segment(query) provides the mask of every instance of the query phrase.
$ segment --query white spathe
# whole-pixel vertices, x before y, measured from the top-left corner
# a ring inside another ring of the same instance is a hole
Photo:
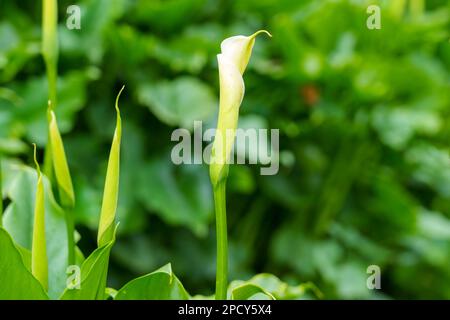
[[[217,55],[219,71],[220,89],[220,94],[219,113],[216,134],[212,150],[211,158],[210,173],[211,181],[214,186],[222,179],[226,177],[228,172],[228,160],[231,152],[235,137],[236,128],[238,123],[239,109],[242,102],[245,90],[244,80],[242,76],[248,64],[255,41],[255,37],[261,33],[265,33],[271,37],[270,33],[264,30],[261,30],[250,36],[233,36],[222,41],[221,46],[221,53]]]

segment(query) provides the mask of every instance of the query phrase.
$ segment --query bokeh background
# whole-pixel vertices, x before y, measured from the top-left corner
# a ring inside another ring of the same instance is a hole
[[[135,277],[150,272],[168,262],[191,294],[211,294],[214,288],[215,248],[213,204],[207,165],[174,166],[170,160],[171,132],[177,127],[191,127],[193,120],[203,120],[206,128],[215,126],[218,106],[218,74],[216,56],[222,39],[237,34],[248,35],[259,29],[269,29],[274,38],[259,37],[245,77],[246,95],[241,109],[240,126],[280,129],[280,172],[274,176],[261,176],[257,165],[232,165],[228,186],[228,211],[230,242],[230,279],[247,279],[258,272],[270,272],[291,283],[313,281],[327,298],[450,298],[450,81],[449,2],[445,0],[333,1],[247,0],[243,1],[207,0],[80,0],[59,2],[59,34],[60,48],[57,113],[76,190],[77,229],[81,235],[80,246],[86,255],[94,249],[108,153],[115,123],[114,99],[121,85],[127,85],[120,102],[123,121],[121,180],[118,216],[120,223],[118,240],[112,252],[109,281],[116,288]],[[47,84],[41,51],[41,1],[0,0],[0,150],[3,157],[20,159],[31,164],[31,141],[43,148],[46,142],[46,116]],[[373,264],[382,267],[382,290],[366,289],[367,267]],[[72,4],[81,6],[81,30],[68,30],[66,8]],[[381,5],[381,30],[367,30],[368,4]]]

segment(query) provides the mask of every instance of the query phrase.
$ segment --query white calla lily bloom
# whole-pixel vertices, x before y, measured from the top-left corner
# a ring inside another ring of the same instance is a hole
[[[210,169],[210,175],[213,186],[217,186],[218,182],[227,177],[229,159],[234,141],[238,122],[239,109],[243,99],[245,90],[243,75],[249,61],[255,41],[256,36],[261,33],[265,33],[271,37],[270,33],[264,30],[261,30],[250,36],[233,36],[222,41],[221,46],[221,53],[217,55],[219,71],[220,87],[220,94],[219,113],[216,134],[212,149]]]

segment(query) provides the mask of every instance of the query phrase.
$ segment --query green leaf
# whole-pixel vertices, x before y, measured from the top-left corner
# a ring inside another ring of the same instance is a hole
[[[232,289],[229,298],[232,300],[249,300],[253,299],[264,300],[276,300],[270,293],[259,286],[251,283],[244,283],[239,285]]]
[[[101,62],[104,54],[107,49],[104,42],[98,40],[110,32],[116,36],[117,29],[113,22],[121,16],[127,6],[125,1],[117,1],[112,6],[110,0],[99,0],[95,1],[87,1],[82,4],[82,28],[83,32],[72,32],[75,30],[70,30],[64,26],[58,29],[60,35],[62,51],[69,52],[74,55],[87,58],[90,64],[97,65]]]
[[[193,128],[194,121],[207,120],[213,115],[217,107],[217,101],[210,87],[196,78],[184,76],[170,82],[166,81],[155,84],[144,84],[138,90],[138,96],[140,103],[148,107],[160,121],[172,126],[178,126],[189,129]]]
[[[417,222],[419,231],[423,234],[430,239],[440,239],[450,241],[450,219],[446,217],[438,212],[435,212],[423,209],[419,213]]]
[[[259,274],[247,281],[234,281],[230,284],[228,292],[229,297],[234,300],[260,299],[264,298],[284,300],[291,299],[298,299],[305,298],[306,293],[310,291],[319,298],[322,298],[322,294],[313,283],[308,283],[292,286],[282,281],[277,277],[271,274],[263,273],[264,274]]]
[[[177,277],[173,274],[172,269],[169,263],[156,271],[133,280],[124,285],[117,293],[114,300],[186,300],[191,298]]]
[[[405,154],[405,161],[412,166],[412,178],[419,183],[426,185],[433,189],[443,197],[448,199],[450,196],[450,160],[449,151],[443,148],[439,148],[429,144],[422,143],[410,147]]]
[[[32,246],[33,222],[33,216],[37,179],[36,170],[20,164],[8,162],[4,162],[4,187],[5,195],[12,201],[5,210],[3,221],[4,228],[9,232],[16,244],[22,247],[29,252]],[[46,240],[49,271],[49,289],[48,293],[51,298],[57,298],[64,289],[66,285],[66,271],[68,258],[67,245],[67,232],[64,211],[59,207],[54,198],[50,184],[44,175],[42,176],[44,187],[45,200]]]
[[[6,230],[0,227],[0,292],[0,300],[10,299],[13,300],[23,299],[32,300],[44,300],[48,298],[43,288],[37,279],[34,278],[23,262],[21,254],[15,245],[11,237]]]
[[[413,106],[390,107],[384,106],[379,106],[374,109],[372,116],[372,125],[378,133],[382,142],[391,147],[398,150],[402,150],[413,137],[417,134],[429,135],[432,136],[437,134],[443,125],[442,119],[437,112],[429,108],[425,109],[425,108],[420,109]]]
[[[204,167],[200,166],[175,166],[170,161],[169,155],[166,157],[161,157],[151,160],[142,169],[139,181],[139,186],[136,190],[141,200],[148,209],[154,211],[163,219],[170,224],[187,226],[199,236],[204,236],[207,232],[207,227],[213,212],[212,194],[207,173]],[[191,181],[196,181],[195,185]]]
[[[38,177],[37,182],[34,212],[34,221],[33,225],[31,267],[33,276],[40,281],[45,290],[48,290],[48,265],[46,248],[45,215],[45,203],[44,188],[40,168],[36,156],[36,146],[34,143],[34,160]]]
[[[113,237],[113,229],[117,207],[119,188],[120,162],[120,149],[122,130],[120,113],[118,103],[121,94],[124,88],[124,85],[119,92],[116,98],[115,106],[117,114],[117,122],[110,152],[106,176],[100,218],[97,241],[99,246],[101,246],[111,241]]]
[[[6,100],[0,98],[0,136],[11,140],[7,143],[2,141],[2,149],[11,148],[11,152],[25,152],[26,148],[23,144],[19,144],[17,137],[24,137],[42,147],[46,144],[48,137],[48,121],[47,112],[48,98],[47,94],[48,82],[45,77],[32,77],[23,82],[14,83],[11,87],[11,91],[20,98],[16,103]],[[86,105],[86,88],[89,81],[93,78],[92,71],[88,69],[66,72],[63,76],[58,77],[58,90],[59,96],[57,109],[58,123],[58,127],[62,135],[68,132],[73,128],[76,113]],[[9,153],[8,149],[4,151]]]
[[[113,232],[112,239],[104,245],[96,249],[83,263],[81,267],[81,276],[79,289],[75,288],[72,289],[66,288],[60,298],[63,300],[103,300],[107,298],[106,291],[106,284],[109,261],[110,252],[115,240],[115,233],[117,229],[117,225]]]
[[[0,153],[15,155],[27,152],[29,148],[27,144],[21,140],[13,137],[9,138],[0,137]]]
[[[170,30],[173,31],[178,30],[188,22],[196,18],[199,14],[207,6],[205,0],[179,0],[157,1],[148,1],[140,0],[136,1],[136,5],[133,9],[131,17],[132,16],[134,20],[149,26],[152,29],[160,30],[166,32]]]
[[[64,208],[73,208],[75,204],[75,197],[73,189],[72,181],[62,139],[59,131],[55,114],[49,105],[49,115],[50,119],[49,124],[49,134],[53,165],[61,203]]]

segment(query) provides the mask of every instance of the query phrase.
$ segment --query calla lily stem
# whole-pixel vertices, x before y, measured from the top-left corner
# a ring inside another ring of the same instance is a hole
[[[215,296],[216,300],[225,300],[227,297],[228,275],[228,253],[227,230],[226,203],[226,179],[222,179],[213,189],[215,206],[216,218],[217,251],[216,278],[216,291]]]

